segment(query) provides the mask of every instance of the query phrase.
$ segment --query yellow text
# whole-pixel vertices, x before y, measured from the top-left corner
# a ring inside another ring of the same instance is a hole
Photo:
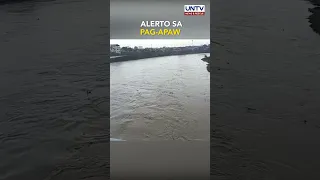
[[[143,36],[179,36],[181,32],[181,29],[166,29],[168,28],[160,29],[155,29],[141,28],[140,31],[140,35]]]

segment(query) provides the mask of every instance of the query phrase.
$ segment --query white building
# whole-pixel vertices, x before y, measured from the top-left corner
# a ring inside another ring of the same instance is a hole
[[[110,47],[110,52],[113,53],[121,54],[121,49],[120,45],[116,44],[111,44]]]

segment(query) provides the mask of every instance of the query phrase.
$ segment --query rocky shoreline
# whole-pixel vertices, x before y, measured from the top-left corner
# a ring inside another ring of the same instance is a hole
[[[203,60],[201,61],[207,62],[207,69],[209,73],[210,71],[210,63],[211,61],[210,56],[206,56],[200,60]]]
[[[185,53],[187,52],[182,53],[166,54],[139,54],[131,55],[127,55],[111,58],[110,59],[110,63],[115,62],[129,61],[134,60],[150,58],[163,57],[167,56],[182,55],[194,54],[209,53],[209,52],[204,51],[202,52],[193,52]]]

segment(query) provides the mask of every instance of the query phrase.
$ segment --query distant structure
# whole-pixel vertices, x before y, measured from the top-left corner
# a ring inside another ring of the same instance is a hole
[[[138,55],[136,54],[142,55],[146,55],[151,56],[152,53],[154,57],[158,56],[162,56],[165,54],[177,55],[181,54],[200,53],[209,53],[210,51],[210,44],[198,45],[190,46],[192,45],[187,46],[173,47],[157,47],[153,48],[151,47],[147,47],[143,48],[142,46],[137,46],[131,47],[127,46],[121,47],[117,44],[111,44],[110,47],[110,53],[112,56],[127,55]]]
[[[113,53],[121,54],[121,49],[120,45],[116,44],[111,44],[110,47],[110,52]]]

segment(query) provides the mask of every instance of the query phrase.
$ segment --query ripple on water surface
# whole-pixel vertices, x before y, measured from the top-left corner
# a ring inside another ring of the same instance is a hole
[[[175,56],[145,59],[133,61],[112,63],[110,66],[111,76],[111,98],[111,136],[117,138],[122,138],[128,140],[177,140],[175,139],[188,140],[197,139],[208,140],[209,136],[210,80],[210,76],[206,69],[206,63],[200,60],[205,54],[197,54],[193,55]]]

